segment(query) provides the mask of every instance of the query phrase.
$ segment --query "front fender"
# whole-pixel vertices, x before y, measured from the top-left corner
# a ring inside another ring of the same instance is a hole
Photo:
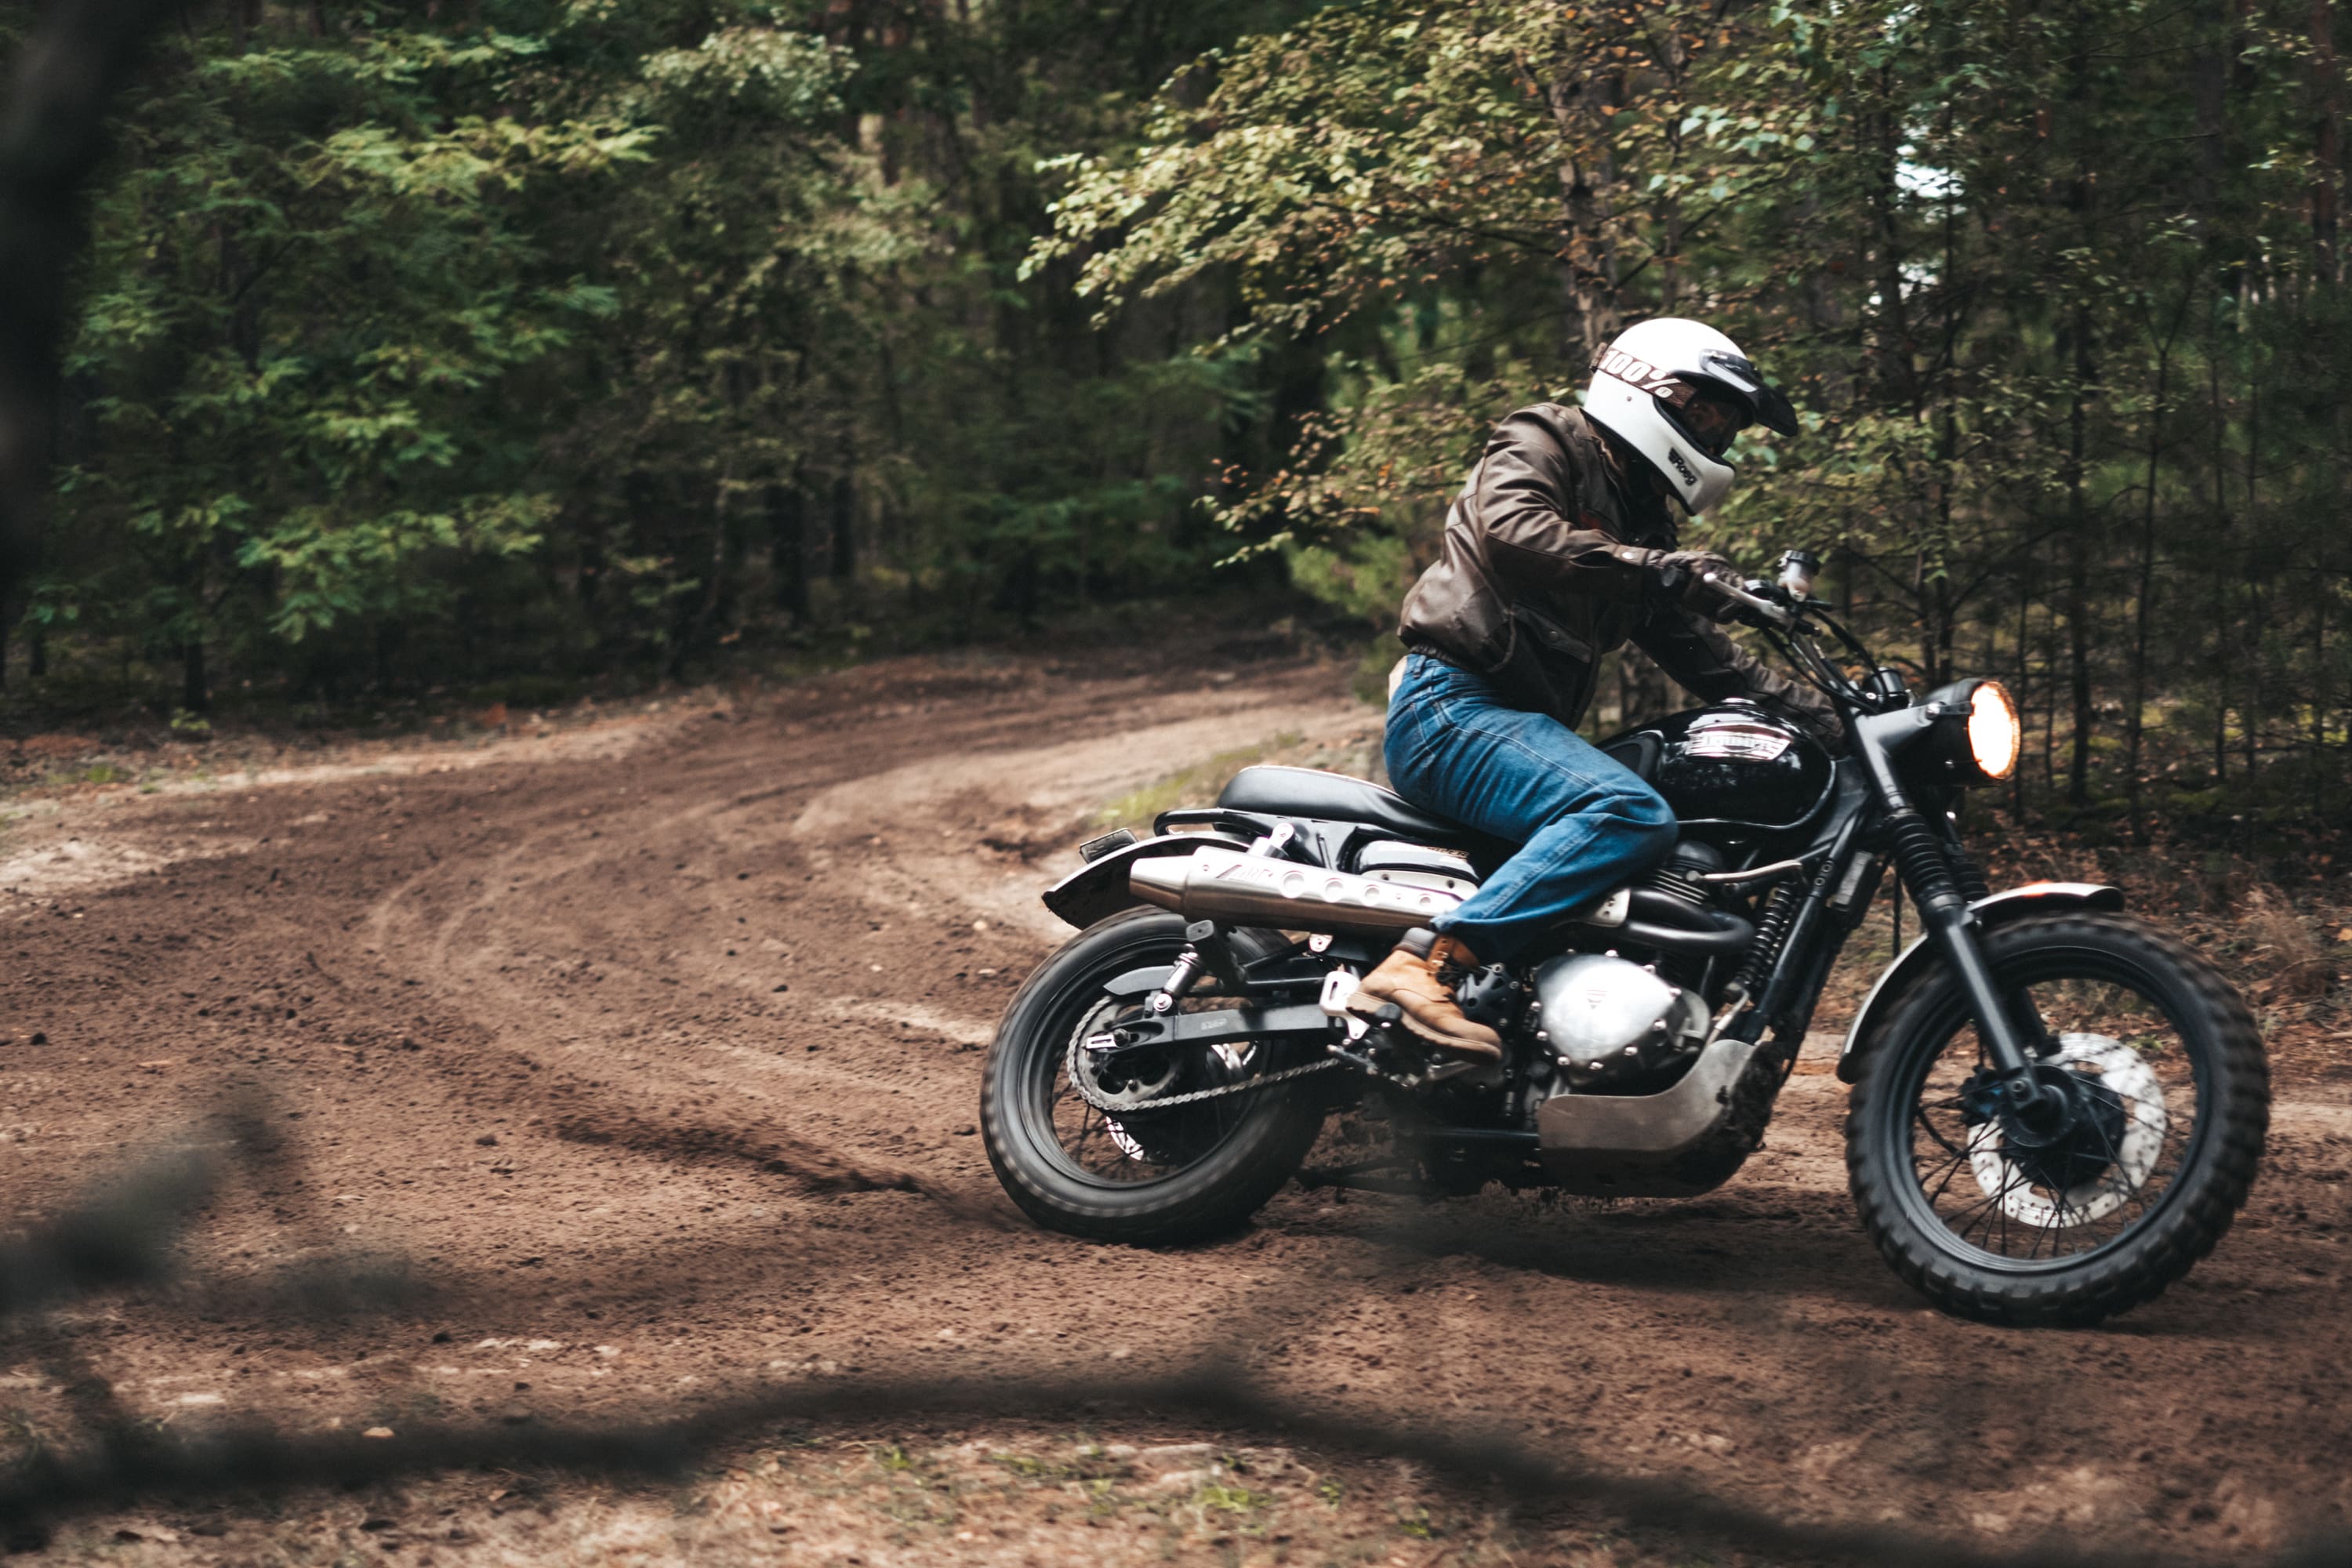
[[[1161,835],[1131,844],[1085,865],[1045,892],[1041,898],[1051,912],[1081,931],[1111,915],[1146,902],[1129,892],[1129,871],[1138,860],[1157,856],[1188,855],[1203,845],[1247,850],[1249,840],[1214,831]]]
[[[1914,979],[1934,966],[1937,960],[1924,937],[1914,942],[1880,976],[1856,1012],[1837,1063],[1836,1077],[1849,1084],[1855,1080],[1870,1040]],[[2125,898],[2120,889],[2105,884],[2036,882],[1995,893],[1971,903],[1969,910],[1980,926],[1990,927],[2024,915],[2071,908],[2114,911],[2123,907]]]

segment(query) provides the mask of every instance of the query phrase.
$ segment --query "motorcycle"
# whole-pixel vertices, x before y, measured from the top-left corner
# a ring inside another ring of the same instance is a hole
[[[1736,699],[1640,726],[1602,744],[1674,807],[1679,838],[1660,868],[1563,921],[1531,962],[1476,969],[1456,986],[1463,1010],[1504,1037],[1500,1065],[1441,1058],[1386,1012],[1359,1019],[1344,1002],[1399,935],[1459,904],[1515,850],[1355,777],[1280,765],[1240,770],[1211,807],[1164,812],[1148,838],[1122,830],[1080,846],[1084,866],[1043,896],[1078,931],[1017,993],[985,1060],[981,1118],[990,1160],[1011,1198],[1041,1226],[1130,1245],[1188,1242],[1237,1227],[1297,1173],[1335,1114],[1369,1156],[1315,1174],[1317,1180],[1444,1195],[1503,1185],[1615,1197],[1697,1195],[1729,1181],[1761,1142],[1833,964],[1891,870],[1923,931],[1877,977],[1846,1031],[1834,1071],[1852,1088],[1844,1136],[1851,1195],[1869,1237],[1899,1276],[1947,1312],[2006,1324],[2087,1324],[2151,1300],[2213,1248],[2246,1199],[2268,1130],[2268,1072],[2263,1042],[2245,1003],[2209,959],[2123,909],[2116,887],[2043,881],[1992,892],[1956,827],[1962,791],[2010,777],[2022,741],[2015,702],[1997,680],[1969,678],[1916,695],[1812,595],[1817,560],[1792,550],[1774,580],[1726,584],[1737,613],[1839,712],[1839,755],[1772,710]]]

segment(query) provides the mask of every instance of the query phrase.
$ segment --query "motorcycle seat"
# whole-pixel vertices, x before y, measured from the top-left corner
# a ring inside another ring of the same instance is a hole
[[[1275,764],[1245,766],[1234,775],[1218,796],[1219,806],[1263,815],[1363,824],[1410,841],[1465,850],[1476,861],[1496,865],[1514,853],[1519,846],[1419,808],[1393,792],[1362,779],[1321,770]],[[1605,748],[1606,753],[1647,782],[1653,778],[1664,750],[1656,736],[1644,732],[1622,738]]]
[[[1222,807],[1272,816],[1364,824],[1409,841],[1452,846],[1490,843],[1475,830],[1416,807],[1394,793],[1365,780],[1320,770],[1295,766],[1263,764],[1243,768],[1226,784],[1217,801]]]

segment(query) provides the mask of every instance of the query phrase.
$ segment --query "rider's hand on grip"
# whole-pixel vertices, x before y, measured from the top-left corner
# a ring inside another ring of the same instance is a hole
[[[1738,582],[1738,568],[1727,559],[1712,552],[1693,550],[1664,552],[1653,563],[1662,590],[1675,601],[1718,624],[1732,619],[1740,605],[1732,593]]]

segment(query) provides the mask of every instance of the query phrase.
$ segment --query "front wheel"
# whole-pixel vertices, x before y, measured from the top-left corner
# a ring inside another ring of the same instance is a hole
[[[1140,1002],[1130,988],[1106,989],[1133,972],[1171,966],[1186,945],[1181,917],[1156,910],[1135,910],[1103,920],[1058,951],[1025,983],[1004,1018],[983,1067],[982,1123],[988,1156],[1005,1191],[1033,1220],[1067,1234],[1132,1244],[1169,1244],[1202,1238],[1242,1225],[1296,1171],[1322,1124],[1313,1081],[1239,1089],[1252,1079],[1288,1068],[1267,1042],[1190,1047],[1098,1058],[1086,1045]],[[1234,931],[1231,945],[1244,965],[1281,952],[1286,944],[1272,932]],[[1183,1004],[1188,1012],[1229,1008],[1241,1003],[1204,979]]]
[[[2214,1247],[2244,1202],[2263,1150],[2270,1102],[2265,1056],[2252,1017],[2229,982],[2197,952],[2139,921],[2118,916],[2073,914],[2016,921],[1985,935],[1987,956],[2016,1023],[2041,1052],[2040,1077],[2061,1112],[2028,1126],[2007,1109],[1959,984],[1948,972],[1927,978],[1903,1002],[1865,1058],[1846,1130],[1851,1190],[1868,1234],[1896,1271],[1946,1311],[2010,1324],[2089,1324],[2154,1299]]]

